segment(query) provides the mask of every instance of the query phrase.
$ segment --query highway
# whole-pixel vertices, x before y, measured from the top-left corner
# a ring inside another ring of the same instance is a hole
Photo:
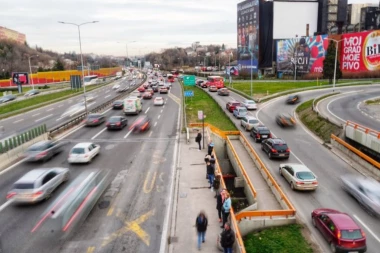
[[[98,168],[109,171],[113,181],[82,226],[72,235],[65,240],[59,240],[43,234],[39,234],[39,230],[31,234],[32,228],[39,222],[41,214],[60,192],[64,190],[65,185],[61,186],[48,201],[32,206],[20,206],[10,205],[1,212],[0,219],[0,229],[2,252],[50,252],[105,252],[159,252],[169,194],[170,182],[177,150],[177,142],[179,125],[181,89],[178,83],[174,83],[169,94],[153,95],[165,97],[165,106],[153,106],[153,100],[144,100],[143,109],[140,115],[146,114],[151,120],[151,128],[145,133],[132,133],[127,127],[119,131],[106,131],[104,125],[96,127],[81,127],[61,140],[66,143],[63,152],[44,164],[21,163],[0,177],[0,191],[4,203],[6,194],[14,182],[25,173],[33,168],[63,167],[70,168],[71,181],[81,172],[90,168]],[[89,165],[71,165],[67,163],[67,156],[70,150],[77,142],[89,141],[101,145],[101,153]],[[122,110],[107,110],[105,114],[107,118],[114,115],[123,115]],[[127,116],[129,127],[138,116]]]
[[[324,207],[335,209],[349,213],[365,231],[367,236],[367,245],[369,253],[377,252],[380,242],[379,236],[380,232],[380,221],[366,213],[353,198],[350,197],[341,187],[340,176],[344,174],[351,173],[358,174],[349,165],[333,154],[326,148],[305,129],[299,125],[294,129],[284,129],[278,126],[275,121],[276,114],[281,113],[294,113],[296,106],[288,105],[285,104],[286,97],[281,97],[259,105],[259,110],[249,112],[250,115],[255,116],[266,126],[270,129],[275,136],[284,139],[287,143],[291,151],[290,159],[285,161],[277,160],[270,160],[262,150],[260,144],[254,143],[253,139],[249,136],[249,132],[244,132],[254,148],[284,191],[290,199],[296,208],[298,217],[311,231],[314,239],[322,248],[323,252],[330,252],[328,244],[321,235],[312,225],[310,215],[313,209]],[[279,174],[278,169],[280,163],[302,163],[309,167],[318,177],[319,187],[316,192],[302,192],[292,191],[288,183]],[[231,92],[230,96],[222,97],[217,95],[217,93],[211,93],[212,97],[225,109],[225,106],[228,101],[235,100],[242,101],[244,98],[235,93]],[[305,101],[324,94],[331,93],[331,89],[302,92],[302,99]],[[370,91],[380,88],[377,86],[361,86],[359,87],[352,87],[338,88],[341,92],[345,92],[366,89]],[[240,125],[240,120],[235,119],[230,112],[227,113],[239,129],[244,131]]]

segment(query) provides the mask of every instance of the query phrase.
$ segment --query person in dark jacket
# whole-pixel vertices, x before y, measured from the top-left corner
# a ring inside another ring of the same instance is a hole
[[[212,141],[211,139],[208,145],[208,155],[212,156],[211,155],[213,151],[214,145],[214,143]]]
[[[207,173],[210,185],[209,188],[210,188],[212,192],[213,190],[213,186],[212,188],[213,184],[215,175],[214,174],[214,169],[215,167],[209,162],[207,162],[206,169],[207,169]]]
[[[199,152],[201,150],[201,146],[202,134],[200,133],[198,133],[195,139],[196,143],[197,142],[199,146]]]
[[[198,215],[196,219],[196,223],[195,223],[197,231],[198,239],[198,248],[200,251],[201,247],[201,240],[204,244],[205,240],[205,234],[207,229],[208,223],[208,221],[204,211],[201,211]]]
[[[232,249],[235,241],[235,234],[233,230],[231,228],[228,222],[226,222],[224,226],[224,230],[221,234],[221,246],[223,247],[224,251],[224,253],[232,253]]]
[[[219,222],[222,222],[222,208],[225,198],[225,194],[226,190],[225,188],[220,191],[220,192],[217,196],[217,203],[216,208],[218,211]]]

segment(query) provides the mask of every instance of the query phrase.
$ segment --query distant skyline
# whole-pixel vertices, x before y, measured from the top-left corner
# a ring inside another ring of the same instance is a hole
[[[59,24],[58,21],[62,21],[74,23],[81,23],[91,21],[100,21],[98,23],[81,26],[82,48],[84,53],[91,53],[103,55],[126,56],[126,42],[137,41],[128,45],[128,52],[129,56],[144,54],[154,51],[158,53],[161,49],[175,47],[187,47],[197,40],[203,45],[208,44],[225,44],[229,47],[236,47],[236,21],[237,5],[241,0],[142,0],[69,0],[61,1],[41,0],[37,1],[27,0],[18,0],[17,3],[10,1],[5,1],[1,4],[0,13],[1,20],[0,25],[25,34],[30,47],[38,46],[43,48],[61,53],[74,51],[79,52],[78,32],[76,26]],[[363,0],[349,0],[348,3],[363,3]],[[366,0],[365,3],[379,3],[375,0]]]

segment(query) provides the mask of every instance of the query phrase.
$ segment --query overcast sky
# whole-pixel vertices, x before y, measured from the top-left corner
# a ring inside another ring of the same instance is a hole
[[[190,46],[192,42],[198,41],[202,44],[225,44],[232,47],[236,47],[236,22],[237,4],[242,0],[58,0],[18,0],[16,1],[2,1],[0,11],[0,25],[17,31],[26,34],[28,43],[32,46],[37,45],[60,53],[72,51],[79,52],[78,33],[76,26],[60,24],[56,21],[62,21],[80,24],[80,23],[97,20],[99,23],[85,25],[81,27],[82,47],[84,53],[104,54],[117,56],[126,55],[126,46],[127,42],[129,56],[148,53],[152,51],[158,52],[162,49],[178,46],[183,47]],[[348,0],[349,3],[378,3],[378,0]]]

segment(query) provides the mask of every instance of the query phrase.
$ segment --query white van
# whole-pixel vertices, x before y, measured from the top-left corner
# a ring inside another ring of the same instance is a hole
[[[142,111],[142,107],[141,100],[138,98],[126,98],[124,101],[124,109],[123,107],[124,113],[125,115],[132,114],[138,114]]]

